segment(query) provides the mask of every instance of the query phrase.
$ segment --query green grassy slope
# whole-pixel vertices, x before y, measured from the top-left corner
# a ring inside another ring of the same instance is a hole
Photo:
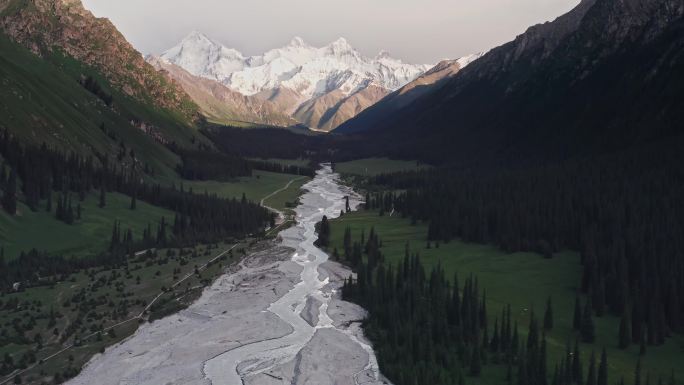
[[[16,363],[28,351],[33,350],[37,360],[45,359],[74,341],[76,335],[84,341],[42,363],[38,362],[21,376],[24,384],[53,383],[55,373],[72,373],[86,363],[94,354],[132,334],[141,322],[137,315],[162,315],[173,309],[178,310],[192,302],[213,279],[223,273],[226,266],[239,260],[240,252],[248,243],[241,243],[204,268],[205,264],[231,248],[232,244],[203,245],[190,249],[185,248],[182,257],[178,250],[158,250],[157,258],[150,260],[129,259],[129,264],[125,267],[110,269],[94,269],[73,274],[70,279],[50,286],[33,287],[21,292],[5,294],[0,300],[4,304],[19,300],[20,307],[0,307],[0,350],[0,356],[10,354]],[[23,327],[23,338],[19,337],[11,325],[15,317],[24,320],[33,319],[37,322],[30,327]],[[73,328],[77,319],[79,324],[65,341],[61,339],[70,324]],[[52,309],[57,315],[54,325],[50,325],[49,314]],[[41,347],[32,341],[37,334],[41,335],[43,342]],[[149,310],[144,310],[161,292],[165,292]],[[81,306],[84,301],[88,303],[87,316]],[[79,303],[74,300],[82,292],[84,296]],[[117,324],[112,334],[108,329]],[[174,290],[166,290],[176,284]],[[0,381],[4,380],[6,376],[0,376]]]
[[[369,158],[365,159],[362,159],[338,163],[335,164],[335,170],[342,174],[362,176],[374,176],[379,174],[406,171],[413,171],[428,167],[428,166],[414,161],[394,160],[386,158]]]
[[[265,171],[255,170],[251,177],[240,177],[231,182],[207,181],[183,181],[185,188],[192,188],[195,193],[202,193],[206,191],[210,194],[216,194],[221,197],[241,199],[243,192],[249,201],[258,202],[265,197],[274,191],[283,187],[291,180],[298,177],[297,175],[277,173]]]
[[[113,90],[102,76],[74,60],[56,54],[48,60],[44,60],[9,40],[0,34],[0,94],[0,128],[6,129],[24,141],[40,145],[44,142],[53,147],[82,154],[109,154],[112,158],[116,154],[121,142],[134,151],[138,159],[149,164],[160,175],[173,175],[173,169],[180,159],[149,134],[129,123],[135,118],[153,123],[166,140],[189,145],[195,130],[171,112],[160,110],[152,106],[134,101]],[[77,83],[82,74],[93,76],[105,91],[114,96],[113,108],[108,107],[97,97]]]
[[[77,221],[72,225],[68,225],[56,219],[54,215],[55,205],[52,212],[44,211],[46,201],[42,202],[40,211],[32,212],[26,205],[20,204],[18,216],[10,217],[4,210],[0,210],[0,245],[4,247],[6,259],[16,258],[21,251],[27,251],[33,248],[59,255],[80,257],[100,253],[108,248],[114,221],[120,221],[122,229],[132,228],[135,239],[139,238],[149,222],[155,230],[160,217],[165,216],[169,222],[174,218],[174,212],[138,201],[135,210],[130,210],[130,197],[116,193],[107,194],[105,208],[98,207],[99,195],[93,192],[82,203],[82,219]]]
[[[377,212],[361,211],[345,215],[331,222],[331,250],[336,247],[341,253],[344,230],[349,225],[354,240],[359,240],[362,230],[367,234],[373,226],[382,240],[382,250],[388,263],[396,262],[404,256],[405,244],[409,242],[411,250],[419,253],[427,271],[440,263],[445,270],[448,278],[458,273],[461,285],[468,275],[473,274],[479,278],[480,287],[487,290],[487,309],[493,320],[505,304],[511,304],[514,319],[519,322],[521,334],[526,334],[530,313],[533,308],[538,319],[542,319],[547,298],[552,297],[555,328],[548,334],[549,364],[550,372],[563,354],[566,344],[570,340],[573,344],[578,335],[572,330],[575,296],[581,276],[581,267],[578,254],[570,252],[559,253],[549,260],[533,253],[521,253],[507,254],[492,246],[465,243],[456,241],[427,248],[427,227],[421,224],[412,226],[408,220],[398,217],[378,216]],[[639,346],[633,346],[625,351],[617,349],[619,318],[612,316],[595,318],[597,340],[593,345],[581,344],[584,359],[588,360],[592,349],[599,355],[602,347],[606,347],[609,359],[610,383],[617,382],[622,375],[631,382],[639,352]],[[684,336],[679,335],[671,338],[662,346],[648,348],[646,356],[642,357],[643,373],[650,372],[652,381],[659,375],[668,378],[673,368],[677,379],[684,378],[684,369],[679,361],[684,353]],[[468,378],[467,384],[504,384],[505,369],[488,366],[480,379]]]
[[[292,213],[291,209],[295,207],[298,199],[301,194],[302,186],[311,180],[309,177],[303,176],[292,176],[292,182],[284,189],[264,200],[264,204],[268,206],[288,213]]]

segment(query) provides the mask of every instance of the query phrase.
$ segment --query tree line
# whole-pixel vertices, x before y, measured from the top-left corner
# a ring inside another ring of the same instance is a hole
[[[611,154],[574,159],[550,165],[496,169],[465,169],[452,167],[376,176],[372,182],[388,191],[403,191],[368,194],[368,207],[384,211],[395,209],[413,222],[423,221],[428,223],[429,240],[445,242],[457,238],[470,242],[496,244],[508,252],[535,251],[550,259],[557,250],[570,249],[580,252],[583,269],[581,289],[589,298],[591,310],[598,317],[610,312],[623,318],[619,346],[625,348],[631,344],[658,345],[671,333],[684,331],[684,183],[684,151],[684,140],[678,139],[666,144],[660,143]]]
[[[176,149],[175,151],[181,158],[181,163],[175,168],[179,175],[185,179],[192,180],[231,180],[237,177],[253,175],[253,170],[259,170],[297,175],[308,176],[312,177],[316,174],[314,168],[307,166],[288,165],[264,160],[248,160],[236,154],[215,151],[206,148],[199,150],[192,150]]]
[[[609,363],[605,347],[599,356],[592,352],[587,362],[576,339],[574,347],[568,342],[565,353],[552,369],[548,361],[546,334],[555,327],[551,298],[548,299],[541,324],[532,310],[526,336],[520,335],[517,321],[512,321],[510,305],[504,306],[499,314],[490,314],[487,308],[486,291],[479,288],[477,277],[469,276],[461,289],[457,273],[449,282],[445,277],[444,271],[439,264],[427,274],[417,254],[409,254],[409,244],[405,246],[404,258],[396,265],[386,265],[380,238],[372,227],[367,239],[363,231],[359,240],[352,241],[350,229],[345,228],[342,253],[334,252],[335,258],[353,267],[357,277],[350,276],[345,280],[342,290],[343,299],[358,303],[370,312],[364,323],[364,330],[373,343],[382,373],[397,385],[426,383],[437,384],[465,384],[467,376],[480,377],[486,364],[506,366],[505,383],[519,385],[607,385]],[[593,324],[589,303],[583,308],[578,297],[573,325],[584,342],[593,342]],[[636,364],[632,383],[636,385],[649,384],[651,380],[649,373],[643,376],[640,358]],[[659,376],[656,383],[671,385],[677,384],[674,373],[666,378]],[[623,375],[612,382],[618,385],[626,385]]]
[[[58,193],[56,218],[69,224],[78,219],[80,203],[90,191],[100,191],[100,208],[105,206],[107,192],[118,192],[131,197],[131,209],[135,209],[137,200],[174,211],[175,218],[167,233],[167,218],[160,218],[158,224],[163,237],[148,234],[146,244],[154,237],[157,244],[166,245],[171,243],[186,244],[201,242],[213,242],[230,237],[242,237],[248,234],[258,233],[274,220],[272,213],[247,199],[229,199],[205,192],[197,193],[180,185],[163,186],[145,181],[137,163],[130,167],[110,163],[107,157],[83,157],[73,153],[65,154],[45,146],[23,145],[6,131],[0,133],[0,151],[3,161],[0,171],[0,188],[2,192],[2,206],[8,214],[15,215],[20,197],[30,210],[52,210],[52,193]],[[7,263],[7,269],[2,269],[4,276],[0,278],[4,286],[16,279],[38,274],[42,276],[61,272],[59,263],[75,268],[85,263],[103,263],[102,258],[113,257],[107,253],[93,258],[89,262],[79,261],[66,262],[66,258],[56,258],[54,263],[43,253],[35,250]]]
[[[504,306],[498,314],[491,314],[487,307],[486,291],[479,287],[477,276],[468,276],[461,288],[457,274],[449,282],[439,264],[427,274],[418,254],[410,254],[407,243],[403,259],[395,265],[387,265],[381,251],[382,241],[373,228],[367,238],[363,232],[360,240],[353,241],[348,227],[344,235],[342,251],[334,253],[336,258],[352,266],[357,276],[346,278],[342,290],[343,298],[359,304],[370,312],[364,323],[364,330],[373,343],[381,372],[396,385],[432,384],[466,384],[468,377],[487,375],[483,370],[488,365],[499,365],[507,368],[502,383],[520,385],[607,385],[609,363],[605,348],[598,357],[593,351],[587,361],[579,346],[579,340],[567,345],[566,352],[553,367],[548,361],[546,333],[554,328],[553,308],[549,297],[541,323],[532,311],[526,336],[520,335],[518,322],[511,319],[512,310],[510,305]],[[640,385],[644,379],[639,360],[636,365],[633,384]],[[658,384],[676,385],[673,374],[670,378],[658,378]],[[584,325],[580,315],[578,328],[588,328],[594,325]],[[612,383],[625,385],[624,377]]]

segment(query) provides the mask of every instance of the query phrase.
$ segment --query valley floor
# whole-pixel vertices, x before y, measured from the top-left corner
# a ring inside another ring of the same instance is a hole
[[[215,278],[223,274],[226,268],[237,263],[255,241],[246,239],[239,241],[174,249],[153,250],[152,256],[142,251],[128,258],[127,264],[118,268],[99,268],[84,270],[56,282],[0,296],[0,356],[10,357],[17,370],[4,371],[0,384],[11,383],[21,379],[22,383],[60,382],[75,374],[95,354],[133,334],[145,320],[154,320],[179,311],[192,303]],[[22,205],[18,217],[9,217],[0,211],[0,240],[9,258],[30,247],[38,247],[49,252],[78,256],[100,252],[108,247],[113,221],[120,220],[123,226],[131,226],[136,238],[150,220],[155,225],[162,215],[171,221],[175,213],[139,201],[135,210],[130,210],[130,197],[108,192],[105,207],[99,207],[97,194],[89,194],[82,203],[82,218],[70,226],[56,220],[53,213],[41,209],[34,212]],[[284,212],[294,205],[301,193],[301,185],[311,179],[294,175],[255,171],[255,176],[232,182],[193,182],[215,187],[223,196],[239,198],[244,194],[250,199]]]
[[[358,240],[363,231],[367,237],[372,228],[382,241],[381,249],[386,263],[397,265],[404,257],[407,243],[412,253],[418,253],[427,273],[434,267],[441,266],[450,281],[457,273],[461,284],[471,275],[477,277],[480,287],[486,290],[487,307],[492,322],[506,304],[510,304],[513,310],[512,319],[518,323],[521,336],[526,337],[531,313],[535,313],[537,319],[543,318],[547,298],[552,299],[555,328],[547,333],[549,369],[551,373],[555,364],[564,356],[567,343],[574,344],[579,335],[572,327],[574,306],[581,275],[580,257],[574,252],[561,252],[548,259],[534,253],[506,253],[493,246],[466,243],[455,240],[445,244],[427,242],[427,225],[419,223],[411,226],[410,220],[397,214],[380,216],[378,212],[361,210],[341,217],[331,221],[331,243],[328,250],[343,251],[343,237],[346,227],[351,228],[352,240]],[[618,349],[618,330],[620,319],[612,314],[594,318],[597,341],[592,344],[579,343],[584,358],[587,362],[592,351],[599,355],[602,348],[606,348],[609,360],[609,383],[616,383],[622,376],[631,384],[637,360],[641,358],[643,375],[649,372],[651,380],[661,377],[668,378],[673,373],[676,379],[684,379],[684,370],[678,361],[684,352],[684,335],[673,335],[661,346],[649,346],[645,355],[640,357],[638,345],[633,345],[625,350]],[[466,377],[466,384],[506,384],[506,365],[486,365],[480,377]],[[582,295],[582,304],[587,299]]]
[[[279,241],[265,241],[238,265],[204,291],[199,300],[179,313],[140,327],[134,335],[93,358],[80,375],[72,380],[70,384],[115,384],[182,383],[241,384],[279,384],[285,382],[295,384],[382,384],[373,352],[365,341],[359,322],[366,315],[362,308],[339,299],[339,289],[350,271],[337,263],[327,261],[327,255],[312,244],[316,238],[314,226],[324,214],[335,217],[344,205],[344,196],[351,192],[341,188],[325,172],[304,187],[310,191],[302,197],[296,212],[298,224],[280,233]]]

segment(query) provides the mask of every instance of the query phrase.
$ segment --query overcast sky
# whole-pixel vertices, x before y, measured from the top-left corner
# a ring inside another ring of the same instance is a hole
[[[383,48],[394,56],[413,63],[433,63],[444,58],[453,58],[489,49],[512,39],[533,24],[551,20],[571,9],[580,0],[83,0],[84,5],[97,16],[109,18],[135,47],[144,54],[160,53],[174,45],[192,30],[198,30],[229,47],[235,48],[247,55],[254,55],[285,44],[294,36],[299,36],[312,45],[321,46],[342,36],[364,54],[372,57]]]

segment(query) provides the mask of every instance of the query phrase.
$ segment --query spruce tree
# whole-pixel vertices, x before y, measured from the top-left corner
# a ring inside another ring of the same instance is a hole
[[[579,331],[581,327],[582,321],[582,314],[580,300],[579,295],[577,295],[575,304],[573,322],[573,329]]]
[[[607,360],[607,356],[605,348],[602,351],[600,364],[599,365],[597,379],[597,385],[608,385],[607,382],[607,371],[608,365]]]
[[[17,191],[17,176],[13,167],[10,171],[9,179],[6,186],[3,197],[2,202],[3,207],[7,213],[11,215],[15,215],[17,210],[17,199],[16,195]]]
[[[589,364],[588,374],[587,376],[586,385],[597,385],[596,366],[595,354],[592,352]]]
[[[581,383],[583,380],[583,375],[582,366],[579,347],[579,343],[580,342],[576,341],[572,358],[572,379],[577,383]]]
[[[99,206],[100,208],[104,208],[106,205],[106,193],[105,188],[103,183],[101,186],[99,200]]]
[[[591,301],[587,301],[585,305],[584,311],[582,316],[580,333],[581,331],[582,340],[587,343],[593,343],[595,339],[595,329],[592,312]]]
[[[550,296],[547,300],[547,302],[546,309],[544,317],[544,329],[548,331],[553,329],[553,315],[551,298]]]
[[[481,356],[478,344],[476,344],[476,345],[473,349],[471,358],[470,367],[470,375],[472,376],[476,376],[476,377],[480,375],[482,369],[482,365]]]
[[[619,338],[618,347],[623,350],[629,347],[631,340],[631,333],[629,319],[625,311],[622,316],[620,323],[619,330]]]

